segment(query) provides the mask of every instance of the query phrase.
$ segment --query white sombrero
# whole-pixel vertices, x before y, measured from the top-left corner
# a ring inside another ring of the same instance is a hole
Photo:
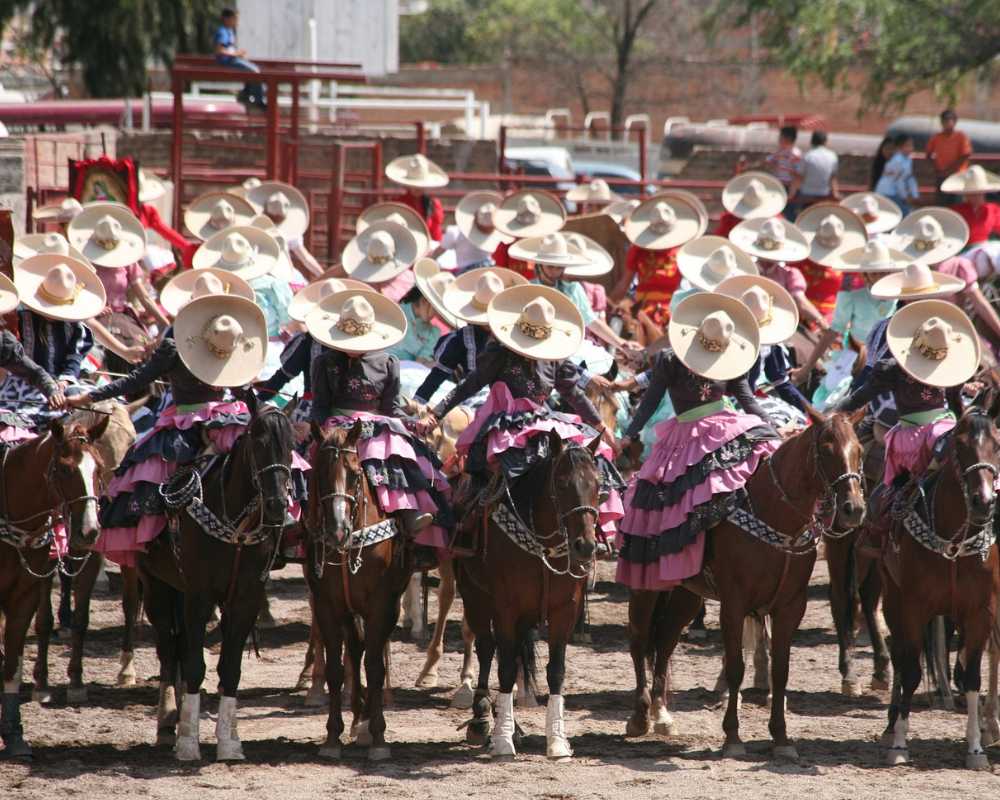
[[[894,246],[906,255],[909,261],[919,261],[931,265],[939,263],[961,252],[969,238],[969,228],[964,219],[954,211],[940,207],[927,207],[913,211],[902,220],[891,235]]]
[[[93,268],[85,256],[76,248],[70,245],[68,241],[62,234],[54,232],[28,234],[18,237],[15,241],[13,249],[14,257],[19,260],[28,258],[40,254],[52,254],[69,256],[85,263]]]
[[[799,312],[795,300],[787,290],[775,281],[761,276],[751,275],[731,277],[718,286],[717,293],[739,299],[750,309],[758,323],[760,345],[775,345],[786,341],[796,332],[799,321]]]
[[[982,194],[1000,191],[1000,175],[986,170],[981,165],[972,165],[968,169],[953,174],[944,180],[941,186],[941,192],[959,194]]]
[[[398,223],[383,221],[371,225],[351,239],[342,252],[342,265],[346,275],[364,283],[377,284],[391,280],[409,269],[419,255],[417,241],[409,229]]]
[[[599,205],[604,206],[622,200],[621,196],[613,192],[605,180],[599,178],[582,185],[575,186],[567,191],[566,199],[571,202],[589,205]]]
[[[166,186],[160,178],[156,175],[140,168],[138,171],[138,201],[141,203],[152,203],[164,196],[166,192]]]
[[[628,199],[615,202],[608,205],[602,209],[604,213],[611,217],[618,225],[622,225],[624,221],[632,212],[636,208],[640,205],[640,201],[636,199]]]
[[[678,199],[693,207],[698,213],[700,220],[700,224],[698,236],[703,236],[708,227],[710,220],[710,216],[707,208],[702,200],[697,195],[690,191],[681,189],[672,188],[659,191],[656,197],[662,197]]]
[[[250,226],[258,228],[266,233],[279,244],[279,254],[277,264],[273,271],[278,276],[282,276],[284,280],[295,273],[291,271],[293,267],[286,238],[279,229],[266,214],[258,214],[250,221]]]
[[[643,202],[633,210],[623,224],[623,230],[627,238],[638,247],[651,250],[661,250],[680,246],[697,237],[701,230],[702,219],[698,209],[685,200],[665,195],[657,195]]]
[[[907,300],[936,299],[954,295],[966,289],[966,283],[960,278],[935,271],[925,264],[918,262],[914,262],[901,271],[886,276],[875,283],[870,290],[873,297],[889,300]]]
[[[904,216],[898,205],[887,197],[873,192],[857,192],[849,195],[841,200],[841,205],[851,210],[862,219],[870,235],[888,232],[897,226]]]
[[[248,281],[269,274],[277,265],[281,251],[279,243],[265,231],[255,226],[247,225],[225,229],[213,235],[200,246],[193,256],[192,264],[195,269],[213,267],[226,270],[238,275]]]
[[[737,275],[758,275],[758,270],[752,258],[735,246],[727,238],[716,236],[702,236],[685,244],[677,253],[677,266],[683,277],[696,288],[707,291],[713,291],[724,281]]]
[[[206,240],[218,232],[230,227],[248,225],[257,212],[245,198],[226,192],[209,192],[196,197],[188,206],[184,214],[184,224],[191,234],[200,240]]]
[[[875,239],[869,241],[862,247],[843,253],[837,260],[830,264],[831,268],[842,272],[861,273],[872,273],[895,272],[902,270],[907,266],[909,260],[905,253],[890,247],[883,241]]]
[[[427,189],[444,187],[450,182],[447,173],[439,166],[422,154],[417,153],[409,156],[401,156],[394,159],[385,167],[385,176],[397,184],[410,187]]]
[[[441,269],[437,262],[431,258],[424,257],[418,260],[414,267],[415,285],[423,297],[432,307],[439,318],[453,329],[461,326],[462,321],[448,310],[443,301],[444,294],[455,280],[454,274]]]
[[[980,340],[971,319],[955,304],[942,300],[923,300],[911,303],[896,312],[890,321],[886,333],[888,347],[902,369],[915,379],[925,384],[938,387],[950,387],[963,384],[976,373],[980,360]]]
[[[547,192],[536,190],[522,190],[507,196],[493,213],[493,225],[502,233],[514,238],[540,237],[560,231],[565,222],[566,212],[558,198]]]
[[[485,191],[477,191],[466,195],[460,200],[454,212],[456,225],[464,236],[476,247],[487,252],[492,252],[501,244],[510,244],[514,239],[497,229],[494,224],[494,214],[503,202],[501,193]]]
[[[502,345],[518,354],[534,360],[559,361],[571,357],[582,344],[584,333],[583,319],[579,311],[568,297],[554,288],[533,284],[510,287],[496,295],[490,302],[487,314],[490,329],[494,336]]]
[[[772,175],[757,171],[749,171],[736,176],[728,181],[722,192],[722,202],[727,211],[743,220],[764,219],[776,216],[782,212],[787,202],[787,193],[783,184]]]
[[[673,311],[668,327],[669,344],[680,361],[692,372],[710,380],[728,381],[746,374],[756,361],[759,353],[759,331],[757,321],[750,309],[739,300],[715,293],[700,292],[683,299]]]
[[[179,357],[188,370],[200,381],[214,387],[238,387],[251,383],[256,379],[265,363],[267,344],[267,323],[263,311],[252,301],[240,296],[212,294],[192,300],[180,309],[174,321],[174,336]]]
[[[242,198],[245,198],[247,192],[261,185],[262,181],[258,177],[252,176],[247,178],[240,184],[230,187],[225,190],[228,193],[236,195]]]
[[[459,275],[445,291],[442,300],[445,310],[458,319],[474,324],[481,325],[488,325],[487,310],[493,297],[508,288],[527,284],[527,279],[508,269],[496,267],[486,267],[471,270]]]
[[[5,275],[0,272],[0,315],[5,315],[15,310],[20,302],[17,289],[14,283]]]
[[[88,320],[100,314],[106,305],[106,295],[104,287],[96,273],[83,262],[66,256],[51,254],[40,254],[24,260],[14,268],[13,282],[22,303],[32,310],[49,319],[74,322]]]
[[[294,186],[279,181],[266,181],[246,192],[245,198],[256,211],[267,215],[282,234],[289,239],[294,239],[303,235],[308,228],[310,219],[309,206],[304,194]]]
[[[828,267],[837,261],[844,253],[863,247],[869,238],[864,221],[851,210],[841,205],[830,203],[818,203],[807,208],[800,213],[795,222],[797,228],[802,232],[810,246],[809,259],[819,265]]]
[[[127,208],[106,204],[86,208],[74,217],[67,227],[67,238],[70,244],[83,254],[88,261],[98,267],[124,267],[138,262],[145,254],[147,242],[145,229],[142,224]]]
[[[390,221],[402,225],[408,229],[417,241],[418,255],[424,255],[430,250],[431,242],[430,234],[425,219],[407,204],[392,202],[385,202],[373,205],[364,210],[359,216],[356,223],[356,233],[361,233],[376,222]]]
[[[344,278],[323,277],[300,289],[293,297],[288,307],[287,313],[291,319],[300,322],[304,322],[309,313],[326,297],[336,293],[349,290],[356,291],[369,291],[370,287],[360,281]]]
[[[565,232],[564,236],[570,251],[582,255],[587,261],[586,266],[565,267],[564,274],[568,278],[591,279],[603,276],[611,272],[614,267],[614,257],[600,244],[586,235],[576,232]]]
[[[586,250],[570,247],[568,235],[557,232],[544,236],[522,239],[511,245],[508,251],[511,258],[534,262],[536,264],[562,268],[575,267],[582,268],[590,266],[590,260]]]
[[[214,268],[205,268],[197,270],[184,270],[173,277],[160,291],[159,302],[170,315],[176,316],[179,310],[190,301],[209,295],[231,295],[243,297],[251,301],[255,301],[255,293],[246,281],[233,272]]]
[[[359,354],[383,350],[400,342],[406,334],[407,324],[405,314],[398,304],[378,293],[370,290],[346,290],[325,297],[307,316],[305,322],[307,329],[314,339],[327,347],[351,354]]]
[[[729,234],[730,241],[749,255],[769,261],[797,262],[806,259],[809,255],[809,245],[803,233],[792,223],[774,218],[759,218],[741,221]]]
[[[62,223],[68,223],[78,214],[83,210],[83,207],[77,199],[71,197],[67,197],[57,204],[50,204],[38,207],[33,212],[33,219],[41,221],[44,220],[50,220]]]

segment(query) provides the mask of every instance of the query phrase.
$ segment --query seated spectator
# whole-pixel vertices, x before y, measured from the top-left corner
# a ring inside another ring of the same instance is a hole
[[[236,30],[238,23],[238,13],[232,9],[226,8],[221,11],[221,23],[214,36],[213,42],[216,61],[221,65],[243,71],[259,73],[260,69],[257,65],[245,59],[246,51],[236,46]],[[249,108],[265,111],[266,107],[262,84],[258,82],[247,82],[237,96],[238,101]]]
[[[987,201],[985,194],[1000,191],[1000,176],[985,170],[980,165],[974,165],[967,170],[953,175],[946,179],[941,186],[942,191],[963,196],[961,202],[953,206],[953,210],[962,216],[969,228],[968,246],[973,247],[988,241],[991,235],[1000,234],[1000,205]]]

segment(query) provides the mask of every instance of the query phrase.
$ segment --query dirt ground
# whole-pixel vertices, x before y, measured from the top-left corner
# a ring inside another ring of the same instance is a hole
[[[0,798],[48,798],[52,796],[173,798],[297,798],[336,797],[453,798],[466,795],[493,798],[718,798],[845,798],[994,796],[1000,789],[996,775],[964,771],[964,717],[918,704],[911,725],[911,767],[884,768],[877,739],[885,720],[885,696],[841,697],[826,586],[825,563],[817,564],[809,607],[792,652],[788,728],[802,757],[798,765],[772,762],[761,693],[746,692],[741,721],[749,756],[740,760],[721,759],[721,712],[711,691],[720,665],[721,648],[716,609],[710,606],[708,642],[682,644],[673,667],[676,738],[628,740],[623,734],[632,703],[633,676],[625,636],[626,593],[612,582],[613,565],[602,563],[591,609],[593,644],[571,646],[568,658],[567,728],[577,755],[570,764],[549,764],[544,755],[544,707],[516,713],[528,736],[516,763],[493,763],[478,749],[466,745],[459,727],[470,712],[449,709],[448,699],[460,667],[460,600],[448,624],[440,690],[411,689],[423,660],[422,650],[401,633],[393,644],[397,704],[387,714],[393,760],[370,766],[361,747],[345,746],[343,763],[321,762],[316,751],[325,734],[326,710],[304,708],[302,694],[291,693],[301,666],[308,629],[307,589],[298,566],[281,571],[272,585],[272,607],[280,626],[262,633],[261,658],[245,657],[238,720],[248,762],[231,766],[214,763],[215,696],[202,703],[202,764],[178,764],[168,748],[154,746],[157,665],[149,627],[143,626],[136,658],[140,683],[134,688],[114,688],[123,620],[117,599],[100,593],[95,599],[85,669],[91,697],[84,707],[67,707],[63,686],[69,647],[53,643],[51,676],[56,688],[52,705],[24,704],[24,724],[36,755],[32,764],[0,762]],[[859,668],[867,683],[871,665],[871,649],[861,648]],[[24,670],[29,675],[36,648],[32,641]],[[215,688],[213,655],[206,687]]]

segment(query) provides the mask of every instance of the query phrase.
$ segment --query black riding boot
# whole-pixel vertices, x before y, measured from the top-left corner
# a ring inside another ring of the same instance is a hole
[[[4,741],[5,748],[0,753],[3,758],[30,758],[32,754],[31,748],[24,739],[20,708],[20,696],[16,693],[3,693],[0,708],[0,739]]]

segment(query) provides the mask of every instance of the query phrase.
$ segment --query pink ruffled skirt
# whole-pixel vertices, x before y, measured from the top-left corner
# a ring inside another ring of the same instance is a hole
[[[883,483],[890,486],[899,474],[906,471],[915,476],[922,476],[932,459],[934,446],[940,437],[956,426],[956,420],[950,416],[944,416],[932,422],[917,426],[898,423],[887,433],[885,444],[885,463]]]

